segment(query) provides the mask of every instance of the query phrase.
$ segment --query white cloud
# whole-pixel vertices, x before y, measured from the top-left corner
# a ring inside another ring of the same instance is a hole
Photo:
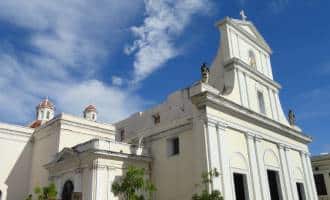
[[[85,105],[91,103],[95,104],[99,109],[101,120],[110,122],[142,109],[145,101],[140,100],[139,96],[128,90],[121,90],[95,79],[96,73],[101,71],[100,67],[104,61],[111,56],[112,51],[119,51],[123,48],[117,44],[124,39],[123,29],[129,26],[129,22],[139,11],[142,2],[134,1],[99,0],[95,1],[81,0],[73,0],[69,1],[63,0],[54,1],[36,0],[0,0],[0,21],[6,22],[27,33],[19,40],[25,44],[18,44],[29,48],[16,48],[15,41],[8,41],[9,45],[0,44],[0,105],[1,121],[27,123],[34,118],[35,106],[43,97],[48,96],[55,102],[58,112],[67,112],[80,115]]]
[[[125,48],[125,53],[129,54],[134,53],[135,58],[134,65],[134,82],[137,82],[143,79],[151,73],[159,68],[170,59],[179,55],[180,51],[175,46],[174,41],[178,35],[182,33],[191,20],[194,15],[200,13],[207,14],[211,7],[211,4],[209,0],[182,0],[178,1],[174,0],[161,0],[157,1],[149,0],[145,0],[145,8],[147,17],[144,20],[143,24],[137,27],[135,26],[131,29],[136,38],[133,44]]]
[[[117,76],[112,76],[112,84],[116,86],[122,86],[124,81],[123,79]]]

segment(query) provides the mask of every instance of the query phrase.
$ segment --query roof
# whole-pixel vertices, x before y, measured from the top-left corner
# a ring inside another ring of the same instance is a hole
[[[40,120],[36,120],[32,122],[29,126],[31,128],[35,128],[39,127],[42,123],[42,121]]]
[[[48,99],[48,96],[47,98],[43,100],[39,103],[37,107],[38,109],[41,108],[48,108],[54,110],[55,108],[54,104]]]
[[[92,105],[88,105],[85,109],[84,112],[93,111],[97,112],[95,111],[97,111],[96,106]]]

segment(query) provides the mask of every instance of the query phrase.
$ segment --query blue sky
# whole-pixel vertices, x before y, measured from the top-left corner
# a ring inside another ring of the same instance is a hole
[[[56,104],[57,113],[64,112],[79,115],[87,104],[94,104],[98,107],[101,121],[113,122],[131,114],[145,109],[163,101],[169,93],[189,85],[200,78],[199,66],[203,62],[211,63],[219,45],[219,34],[213,23],[226,16],[238,18],[240,9],[244,9],[248,17],[257,27],[273,50],[272,61],[274,77],[283,87],[280,95],[285,112],[290,108],[295,110],[298,125],[315,139],[311,145],[312,154],[330,151],[330,132],[327,126],[330,122],[330,34],[329,16],[330,2],[322,0],[182,0],[137,0],[133,1],[99,0],[95,1],[81,0],[60,0],[56,1],[34,0],[1,0],[0,5],[0,121],[10,123],[27,124],[34,119],[35,107],[41,99],[47,96]]]

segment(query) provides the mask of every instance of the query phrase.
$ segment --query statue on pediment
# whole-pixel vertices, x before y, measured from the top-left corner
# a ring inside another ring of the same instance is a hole
[[[291,110],[289,110],[288,115],[288,120],[290,125],[293,126],[295,125],[295,115],[293,111]]]
[[[207,63],[203,63],[201,67],[201,71],[202,79],[201,81],[204,83],[208,83],[209,79],[209,69],[206,64]]]

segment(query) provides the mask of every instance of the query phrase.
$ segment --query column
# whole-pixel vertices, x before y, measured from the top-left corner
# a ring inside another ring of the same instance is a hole
[[[291,171],[288,166],[287,164],[285,148],[283,144],[278,144],[279,151],[280,157],[281,169],[281,173],[283,178],[281,182],[284,182],[283,194],[285,197],[285,199],[290,200],[296,199],[293,192],[294,190],[292,186],[292,178]]]
[[[310,185],[312,190],[312,192],[311,196],[313,200],[317,200],[318,198],[317,194],[316,189],[314,178],[312,170],[312,167],[310,157],[308,153],[305,153],[304,155],[305,159],[304,159],[306,163],[309,180]]]
[[[262,138],[260,137],[256,137],[255,140],[255,144],[257,161],[259,174],[259,178],[261,191],[262,199],[265,200],[269,200],[270,198],[269,186],[268,185],[266,169],[265,168],[263,158],[263,151],[262,151],[260,146],[262,141]]]
[[[78,168],[73,172],[75,172],[74,179],[74,191],[77,192],[82,192],[82,173],[83,169],[82,168]]]
[[[92,200],[97,200],[97,195],[96,197],[97,193],[97,164],[93,163],[91,167],[90,168],[90,172],[89,170],[90,176],[90,182],[89,180],[90,186],[89,199]]]
[[[249,160],[250,172],[252,179],[252,183],[253,195],[255,200],[262,200],[262,189],[260,184],[260,180],[259,173],[258,174],[259,169],[256,155],[255,142],[255,136],[252,135],[248,133],[246,133],[247,145]]]
[[[218,139],[217,126],[214,122],[210,121],[207,121],[207,128],[206,132],[207,140],[207,151],[209,156],[208,157],[209,167],[209,171],[215,169],[219,171],[221,174],[220,159],[220,155],[218,145],[219,147]],[[222,190],[221,185],[221,177],[214,177],[211,187],[213,190],[217,190],[221,191]]]
[[[304,185],[307,197],[307,198],[312,200],[313,198],[312,194],[313,194],[312,188],[311,185],[312,182],[309,179],[309,172],[307,170],[307,166],[304,154],[301,150],[299,153],[300,155],[301,163],[303,167],[303,172],[304,180],[305,184]]]
[[[224,125],[220,124],[218,124],[217,129],[219,153],[220,153],[220,161],[222,180],[223,189],[222,194],[224,198],[229,200],[234,198],[232,191],[233,191],[232,188],[233,186],[231,185],[232,181],[232,176],[230,170],[230,166],[227,149],[228,149],[226,144],[227,144],[225,140],[226,127]]]

